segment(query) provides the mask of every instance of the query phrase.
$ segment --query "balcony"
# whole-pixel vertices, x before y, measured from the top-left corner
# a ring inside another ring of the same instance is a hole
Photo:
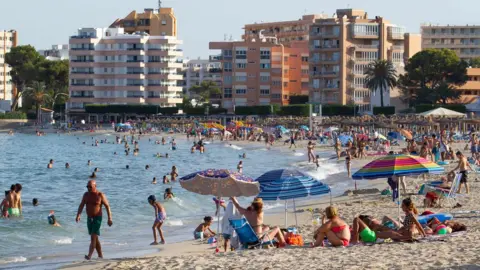
[[[351,88],[361,90],[367,90],[369,89],[364,86],[366,85],[361,84],[356,84],[352,83],[350,86]]]
[[[389,49],[392,51],[404,51],[404,46],[400,45],[393,45],[395,46],[391,46]]]
[[[126,75],[127,74],[144,74],[144,71],[127,71]]]
[[[94,98],[94,95],[92,94],[77,94],[73,95],[73,94],[69,97],[74,98]]]
[[[86,48],[71,48],[69,49],[75,51],[90,50],[95,50],[95,48],[93,47],[90,47]]]
[[[377,51],[379,49],[379,45],[377,44],[359,44],[357,45],[352,45],[352,48],[356,50],[354,51]]]
[[[71,74],[94,74],[94,71],[71,71]]]
[[[222,55],[211,55],[209,58],[210,61],[219,61],[223,60],[223,59]]]
[[[210,68],[208,71],[208,72],[213,73],[222,73],[222,69],[220,68]]]
[[[92,63],[95,61],[92,59],[79,59],[81,60],[77,59],[72,59],[71,62],[78,63]]]
[[[77,82],[75,83],[71,83],[71,86],[95,86],[95,84],[93,83],[85,83]]]
[[[316,32],[314,31],[309,34],[316,37],[338,37],[339,35],[339,33],[329,32]]]
[[[127,83],[127,86],[144,86],[144,85],[143,81],[142,83]]]
[[[145,50],[145,48],[143,47],[130,47],[126,49],[129,51],[136,51]]]

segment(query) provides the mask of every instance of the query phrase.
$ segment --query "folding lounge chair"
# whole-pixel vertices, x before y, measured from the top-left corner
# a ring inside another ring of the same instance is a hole
[[[251,226],[243,216],[241,219],[229,219],[229,222],[235,231],[238,237],[239,241],[242,245],[242,247],[247,249],[252,248],[261,248],[266,245],[273,247],[275,243],[268,235],[270,231],[264,232],[259,238]],[[269,241],[263,241],[266,236]]]
[[[452,185],[450,189],[446,189],[438,187],[433,186],[429,186],[427,190],[432,190],[435,192],[440,193],[440,202],[439,200],[440,206],[444,202],[448,203],[452,208],[456,203],[456,199],[460,196],[465,196],[457,193],[459,188],[460,182],[462,175],[459,173],[457,173],[452,183]]]

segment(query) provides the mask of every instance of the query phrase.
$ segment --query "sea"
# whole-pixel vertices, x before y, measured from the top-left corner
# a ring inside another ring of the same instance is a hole
[[[53,269],[74,261],[80,261],[88,251],[89,241],[85,211],[79,224],[75,222],[76,213],[90,176],[94,168],[98,168],[96,181],[98,189],[105,193],[111,206],[114,226],[108,227],[105,219],[100,236],[105,258],[141,256],[156,252],[159,248],[148,245],[153,241],[151,227],[154,220],[154,209],[147,203],[147,197],[152,194],[161,199],[166,188],[172,188],[176,198],[165,202],[161,201],[166,209],[168,218],[163,228],[167,243],[191,240],[193,231],[206,215],[215,216],[215,207],[212,196],[198,195],[183,189],[177,182],[162,185],[162,177],[171,171],[172,166],[176,165],[180,177],[196,171],[213,168],[235,170],[239,160],[243,161],[244,174],[255,178],[270,170],[285,168],[297,168],[331,186],[333,195],[338,195],[353,187],[353,182],[346,177],[344,163],[332,159],[333,148],[317,153],[320,157],[320,168],[307,162],[306,147],[293,149],[269,148],[260,142],[244,144],[218,141],[208,142],[205,153],[189,153],[194,139],[187,140],[183,135],[176,135],[177,149],[172,151],[171,146],[154,144],[163,136],[143,136],[139,141],[139,156],[125,155],[123,144],[115,144],[115,134],[80,133],[75,135],[53,134],[39,137],[34,135],[18,134],[11,136],[0,133],[0,199],[11,184],[22,183],[23,217],[18,219],[0,219],[0,269]],[[266,214],[283,211],[284,202],[279,201],[265,204]],[[47,218],[51,210],[62,227],[54,227],[48,224]],[[247,205],[253,198],[239,198],[242,204]],[[156,158],[155,153],[169,154],[169,158]],[[34,208],[32,204],[32,198],[37,198],[40,204]],[[46,169],[50,159],[54,160],[53,169]],[[151,184],[153,177],[157,178],[158,185]],[[170,135],[165,135],[167,142],[172,141]],[[95,147],[95,140],[104,141]],[[243,153],[247,154],[245,159],[239,158]],[[328,177],[333,175],[344,175],[341,177]],[[64,168],[68,161],[70,169]],[[147,171],[145,165],[151,166]]]

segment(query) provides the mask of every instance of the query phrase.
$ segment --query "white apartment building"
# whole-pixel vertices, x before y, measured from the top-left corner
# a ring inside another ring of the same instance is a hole
[[[12,98],[15,94],[16,89],[12,83],[10,73],[11,69],[5,62],[5,55],[10,52],[11,48],[17,46],[18,42],[17,39],[17,33],[15,30],[5,31],[0,31],[0,109],[5,110],[9,110]]]
[[[52,61],[65,60],[69,59],[69,46],[68,44],[64,44],[62,45],[52,45],[52,49],[42,50],[38,50],[38,53],[43,56],[48,60]]]
[[[181,59],[183,52],[176,47],[183,43],[175,37],[169,36],[151,36],[143,32],[137,32],[133,34],[125,34],[123,28],[83,28],[78,30],[78,35],[70,37],[70,85],[69,89],[70,99],[66,106],[69,113],[81,113],[85,111],[85,105],[90,104],[151,104],[166,107],[171,107],[182,102],[182,87],[177,85],[178,81],[183,79],[182,75],[176,72],[183,67]]]
[[[190,96],[189,89],[196,85],[200,85],[204,81],[214,81],[217,85],[221,85],[222,76],[221,75],[221,62],[211,62],[208,60],[196,59],[198,60],[189,60],[184,63],[184,92]]]

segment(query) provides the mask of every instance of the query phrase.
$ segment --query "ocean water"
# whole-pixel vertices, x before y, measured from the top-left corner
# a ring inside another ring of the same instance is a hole
[[[80,223],[75,222],[76,213],[90,175],[95,167],[99,168],[96,181],[98,189],[106,194],[112,208],[113,226],[108,228],[105,220],[101,230],[101,242],[106,258],[141,255],[157,251],[157,248],[148,245],[153,240],[151,227],[154,220],[154,210],[147,202],[147,197],[152,194],[162,199],[165,188],[172,187],[176,196],[174,200],[163,202],[168,218],[163,228],[167,243],[191,239],[193,229],[200,223],[205,215],[214,215],[215,209],[212,197],[194,194],[181,188],[178,183],[162,184],[162,176],[169,173],[173,165],[177,166],[180,177],[195,171],[211,168],[225,168],[235,170],[241,154],[246,153],[247,158],[243,159],[244,173],[254,178],[269,170],[290,167],[296,167],[319,179],[345,172],[343,164],[330,161],[331,152],[318,153],[321,157],[321,166],[317,171],[314,165],[306,163],[306,149],[289,150],[267,149],[263,143],[239,145],[222,142],[212,142],[206,146],[206,152],[191,154],[189,148],[192,142],[180,137],[176,139],[178,148],[173,152],[168,145],[155,145],[154,140],[159,140],[161,136],[142,137],[139,143],[140,156],[125,156],[123,145],[113,144],[115,136],[110,134],[104,135],[48,135],[44,137],[20,134],[14,136],[0,135],[0,198],[3,198],[3,190],[8,190],[11,184],[19,183],[23,185],[22,201],[24,206],[22,219],[0,219],[0,268],[37,269],[54,268],[63,263],[82,259],[88,250],[89,238],[87,232],[85,210]],[[352,185],[350,180],[327,180],[334,192],[339,194]],[[55,210],[55,215],[62,228],[48,226],[47,217],[51,210]],[[282,208],[282,202],[266,203],[267,212]],[[107,143],[92,147],[93,139],[107,139]],[[153,157],[156,152],[170,155],[169,159]],[[56,161],[52,170],[46,168],[50,158]],[[33,198],[38,198],[40,205],[34,208],[31,202]],[[157,177],[157,185],[151,185],[152,177]],[[248,203],[252,198],[242,198],[240,202]],[[70,163],[70,169],[65,169],[65,162]],[[92,166],[87,165],[88,160],[92,160]],[[144,170],[147,163],[151,169]]]

